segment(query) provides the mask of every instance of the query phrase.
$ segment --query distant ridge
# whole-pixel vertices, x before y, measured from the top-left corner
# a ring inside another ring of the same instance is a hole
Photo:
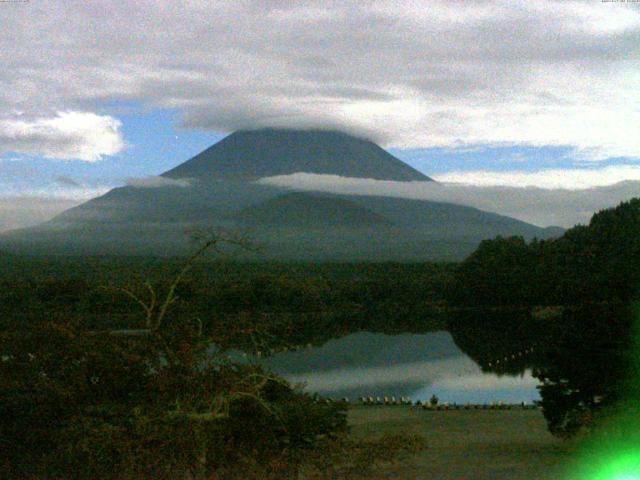
[[[162,175],[171,178],[183,178],[241,180],[253,180],[264,177],[297,173],[301,172],[398,181],[433,181],[370,141],[358,138],[339,131],[274,129],[270,128],[235,132],[188,161]]]

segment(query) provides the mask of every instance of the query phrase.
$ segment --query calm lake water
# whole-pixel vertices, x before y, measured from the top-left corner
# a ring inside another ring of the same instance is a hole
[[[295,383],[305,383],[307,392],[315,392],[327,397],[356,399],[361,396],[409,396],[413,401],[429,399],[433,393],[438,396],[440,401],[486,403],[501,401],[514,403],[524,401],[529,403],[540,398],[536,387],[538,383],[527,370],[522,376],[501,376],[482,372],[478,365],[459,349],[448,332],[435,332],[420,334],[389,335],[374,333],[360,332],[329,341],[324,345],[296,351],[279,353],[258,362]]]

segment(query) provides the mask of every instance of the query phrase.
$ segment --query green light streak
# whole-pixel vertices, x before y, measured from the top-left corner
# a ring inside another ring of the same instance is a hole
[[[636,453],[632,453],[622,454],[616,458],[612,459],[599,471],[590,477],[593,480],[640,480],[640,454]]]
[[[628,379],[625,387],[626,399],[592,435],[582,443],[577,461],[568,466],[563,480],[640,480],[640,316],[636,312],[633,328],[633,342],[628,365],[630,369]],[[640,312],[637,303],[633,311]]]

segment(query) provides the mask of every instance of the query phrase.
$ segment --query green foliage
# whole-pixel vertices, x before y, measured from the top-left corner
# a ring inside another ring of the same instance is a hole
[[[476,251],[460,264],[456,272],[455,280],[449,291],[449,299],[452,303],[460,305],[487,306],[511,305],[515,303],[525,303],[531,300],[529,281],[524,283],[523,279],[530,276],[534,259],[528,246],[522,237],[511,237],[507,238],[497,237],[496,239],[482,241]]]
[[[444,293],[443,287],[452,270],[449,264],[254,264],[215,261],[204,259],[195,263],[175,288],[176,301],[170,307],[175,317],[201,319],[205,334],[224,340],[228,346],[250,350],[256,345],[245,333],[249,327],[261,331],[262,349],[321,342],[351,332],[365,330],[392,333],[444,328],[440,310]],[[55,316],[78,322],[91,329],[144,328],[147,315],[134,297],[147,302],[151,302],[146,280],[154,286],[156,296],[163,297],[171,289],[171,281],[183,265],[174,259],[162,263],[149,258],[132,258],[127,266],[113,258],[60,258],[46,261],[32,258],[0,268],[0,328],[12,328]],[[123,294],[124,288],[135,297]]]
[[[637,295],[640,282],[640,198],[621,203],[618,207],[596,213],[588,226],[578,226],[569,230],[561,237],[555,240],[535,240],[527,244],[521,237],[501,238],[483,241],[475,252],[460,264],[448,289],[447,299],[455,305],[476,306],[577,304],[582,302],[607,301],[629,302]]]
[[[319,438],[344,433],[346,426],[344,407],[338,404],[324,405],[292,389],[286,382],[251,365],[234,364],[223,357],[210,357],[195,329],[182,326],[166,333],[135,336],[99,334],[66,324],[46,322],[23,330],[1,333],[0,344],[3,359],[0,363],[2,425],[0,462],[11,477],[45,476],[49,478],[68,478],[68,472],[76,472],[77,478],[177,478],[189,470],[210,473],[249,461],[258,466],[267,464],[275,458],[288,457],[301,450],[314,448]]]

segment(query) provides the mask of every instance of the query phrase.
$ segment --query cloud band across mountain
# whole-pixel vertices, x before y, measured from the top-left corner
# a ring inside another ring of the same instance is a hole
[[[496,184],[488,186],[467,184],[455,184],[435,182],[400,182],[304,173],[262,178],[258,183],[305,191],[316,191],[341,194],[384,196],[444,202],[473,206],[482,210],[498,213],[541,226],[555,226],[570,227],[578,223],[587,223],[594,212],[609,207],[634,196],[640,195],[640,181],[626,181],[602,186],[579,189],[559,188],[538,188]]]

